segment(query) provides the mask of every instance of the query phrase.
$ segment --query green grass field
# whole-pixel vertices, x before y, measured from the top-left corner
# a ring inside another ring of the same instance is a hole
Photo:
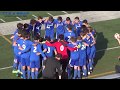
[[[119,33],[120,33],[120,29],[119,31],[120,25],[120,19],[113,19],[115,20],[102,21],[98,22],[90,23],[92,27],[93,26],[96,29],[97,33],[97,44],[96,46],[97,50],[105,49],[114,47],[119,46],[117,42],[114,38],[115,37],[113,37],[116,32]],[[98,74],[105,73],[109,72],[114,71],[115,65],[118,64],[119,66],[120,62],[117,59],[117,58],[120,54],[119,55],[120,48],[117,48],[119,49],[115,49],[106,51],[101,51],[96,53],[95,66],[93,73],[89,76],[93,78],[94,78],[93,74],[94,75],[96,75],[95,77],[97,77],[100,75]],[[7,41],[2,38],[2,36],[0,36],[0,42],[3,42],[1,43],[0,44],[0,59],[1,57],[0,64],[0,79],[17,79],[17,78],[14,74],[10,73],[12,72],[12,69],[10,68],[2,70],[1,68],[7,67],[11,66],[13,62],[13,58],[12,47]],[[9,40],[10,35],[6,36]],[[42,34],[44,34],[44,31],[42,31]]]
[[[4,19],[3,20],[7,22],[15,21],[19,21],[16,17],[18,16],[19,17],[23,20],[34,18],[32,15],[46,17],[51,15],[47,14],[48,13],[52,14],[54,16],[58,15],[62,15],[66,13],[59,11],[53,11],[55,12],[51,11],[0,11],[0,19]],[[67,13],[69,13],[70,14],[71,13],[75,13],[79,11],[67,11]],[[3,23],[1,20],[0,21],[0,23]]]

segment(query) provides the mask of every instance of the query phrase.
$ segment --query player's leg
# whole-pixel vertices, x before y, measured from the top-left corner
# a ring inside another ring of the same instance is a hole
[[[71,73],[72,70],[74,65],[74,63],[70,58],[69,63],[67,67],[68,79],[71,79],[72,74]]]
[[[77,73],[78,79],[81,79],[81,72],[79,62],[79,58],[75,63],[75,64],[77,67]]]
[[[30,61],[31,74],[32,79],[35,79],[35,62],[31,60]]]
[[[40,66],[40,60],[36,60],[35,63],[35,79],[38,79],[38,73]]]
[[[48,34],[50,34],[51,41],[53,42],[54,38],[54,30],[50,30],[52,31]]]
[[[23,75],[23,79],[26,79],[26,75],[25,68],[26,66],[25,59],[21,57],[22,70]]]
[[[75,60],[74,63],[74,74],[73,79],[76,79],[78,75],[79,62],[79,60]]]
[[[81,67],[82,65],[83,76],[87,77],[87,72],[86,61],[86,57],[83,57],[82,59],[82,63]]]
[[[26,60],[27,72],[27,79],[30,79],[30,59],[28,58],[29,59],[24,59]]]
[[[77,75],[78,71],[77,73],[78,69],[77,71],[78,66],[74,66],[74,74],[73,79],[76,79],[77,77]]]

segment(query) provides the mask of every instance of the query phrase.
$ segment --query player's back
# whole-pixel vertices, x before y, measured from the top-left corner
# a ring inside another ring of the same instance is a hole
[[[63,45],[63,43],[66,44],[68,44],[64,41],[57,41],[57,44],[56,49],[58,53],[62,54],[62,58],[64,59],[68,58],[67,47]]]
[[[40,57],[36,54],[38,52],[38,48],[41,48],[41,45],[39,44],[35,45],[31,45],[30,58],[31,62],[33,60],[39,60]],[[32,44],[34,44],[33,42]]]
[[[64,35],[64,40],[68,42],[70,42],[70,38],[73,37],[75,37],[75,33],[72,31],[70,32],[66,32]]]
[[[78,59],[79,57],[79,51],[77,50],[71,51],[71,55],[70,53],[71,59]],[[72,43],[69,43],[68,46],[72,48],[74,48],[77,44],[76,42],[74,46]]]
[[[55,49],[55,47],[49,46],[45,44],[43,44],[43,48],[45,49],[46,47],[47,51],[46,53],[45,51],[45,55],[48,57],[52,57],[54,54],[53,53]]]

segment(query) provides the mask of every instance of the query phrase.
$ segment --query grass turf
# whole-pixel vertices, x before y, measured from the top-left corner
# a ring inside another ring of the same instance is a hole
[[[98,22],[91,23],[91,27],[92,25],[97,31],[97,44],[96,46],[97,50],[104,49],[112,47],[118,46],[118,45],[117,41],[113,37],[116,32],[119,33],[120,33],[120,29],[119,31],[120,25],[120,19],[113,19],[115,20],[111,20]],[[95,66],[94,70],[92,74],[93,75],[94,75],[107,72],[115,70],[114,69],[116,64],[120,64],[118,60],[117,59],[118,55],[119,57],[119,53],[120,49],[116,49],[112,50],[98,52],[96,53]],[[5,67],[11,66],[13,61],[13,57],[11,45],[0,36],[0,41],[4,43],[1,44],[0,42],[0,54],[1,58],[0,63],[0,68]],[[0,70],[0,78],[16,78],[16,76],[11,73],[12,69],[7,69],[5,70]],[[42,36],[44,33],[44,31],[42,31]],[[6,36],[8,38],[11,36],[8,36],[10,35]]]

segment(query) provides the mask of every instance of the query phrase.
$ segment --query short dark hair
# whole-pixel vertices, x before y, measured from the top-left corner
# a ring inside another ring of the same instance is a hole
[[[35,19],[31,19],[30,21],[30,25],[31,23],[32,25],[36,23],[36,20]]]
[[[72,37],[70,39],[72,42],[76,42],[76,38]]]
[[[43,42],[43,38],[41,37],[39,37],[39,42]]]
[[[18,29],[22,29],[23,28],[23,24],[22,23],[18,23],[17,26]]]
[[[61,59],[62,59],[62,54],[58,53],[58,54],[54,56]]]
[[[83,23],[89,24],[87,23],[89,22],[85,19],[84,21],[83,19]]]
[[[58,21],[62,21],[62,17],[60,15],[57,19]]]
[[[22,33],[22,29],[18,29],[18,34],[21,34]]]
[[[82,38],[83,37],[79,36],[78,35],[77,40],[82,40]]]
[[[28,28],[29,26],[29,24],[25,23],[24,26],[24,28]]]
[[[64,36],[65,35],[61,34],[58,36],[60,40],[64,40]]]
[[[68,24],[67,27],[69,30],[72,30],[72,27],[74,27],[70,24]]]
[[[40,39],[36,36],[34,36],[34,40],[38,40]]]
[[[75,19],[79,20],[79,17],[75,17]]]
[[[51,38],[46,36],[45,39],[45,40],[50,41],[51,41]]]
[[[50,16],[49,19],[49,21],[53,22],[53,20],[54,20],[52,16]]]
[[[44,19],[43,18],[42,16],[38,16],[38,20],[40,19]]]
[[[70,17],[68,17],[67,16],[66,21],[71,21]]]

